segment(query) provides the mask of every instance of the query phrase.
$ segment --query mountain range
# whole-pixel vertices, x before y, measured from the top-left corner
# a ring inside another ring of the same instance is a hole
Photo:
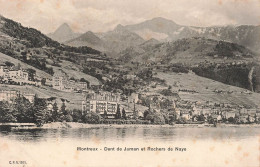
[[[112,57],[116,57],[116,55],[123,50],[129,47],[141,44],[142,43],[146,41],[140,37],[140,36],[133,32],[129,31],[121,25],[118,25],[114,30],[106,32],[107,33],[94,34],[93,32],[89,31],[76,37],[77,38],[71,39],[66,41],[68,35],[69,36],[71,37],[71,31],[67,31],[70,33],[64,35],[64,39],[60,41],[65,41],[64,44],[71,46],[77,46],[75,47],[82,46],[89,46],[97,50],[99,50],[105,52]],[[58,30],[54,32],[57,34],[62,34],[62,32]],[[72,32],[72,34],[76,34],[74,33]]]
[[[195,27],[180,26],[172,21],[161,18],[157,18],[135,25],[124,26],[119,25],[111,31],[97,34],[89,31],[74,38],[66,41],[65,38],[61,40],[66,42],[60,43],[46,36],[36,29],[24,27],[19,23],[4,17],[0,17],[0,52],[34,67],[51,75],[59,68],[63,68],[63,64],[68,64],[70,74],[82,72],[97,77],[100,81],[108,73],[109,69],[113,73],[117,73],[128,68],[131,69],[135,63],[143,64],[143,68],[149,67],[155,69],[160,65],[165,70],[174,72],[178,68],[184,71],[192,70],[198,75],[228,84],[245,88],[251,90],[260,91],[260,80],[259,55],[255,49],[250,50],[251,46],[257,46],[259,38],[257,38],[258,26],[220,27],[212,27],[202,32],[203,28],[196,28],[192,31],[202,35],[196,36],[195,33],[184,33],[186,30],[190,32]],[[111,57],[116,58],[120,66],[116,67],[110,63],[104,63],[97,68],[97,63],[88,63],[87,59],[104,60],[110,62],[110,59],[105,56],[106,54]],[[72,34],[76,34],[66,23],[53,34],[58,34],[62,37],[67,37]],[[149,29],[150,32],[157,32],[155,36],[151,35],[145,39],[141,36],[140,29]],[[234,42],[220,39],[223,35],[230,38],[237,35],[236,39],[242,39]],[[220,37],[215,39],[211,36],[216,30],[221,31],[215,37]],[[165,34],[165,38],[158,39],[158,33]],[[175,37],[175,39],[170,41],[166,40]],[[254,37],[252,32],[257,33]],[[181,33],[172,33],[177,31]],[[107,53],[105,54],[101,53],[100,51]],[[200,32],[195,30],[201,30]]]
[[[179,63],[185,64],[192,65],[205,62],[205,60],[211,62],[232,62],[237,61],[246,62],[247,60],[251,61],[258,58],[255,53],[243,46],[233,43],[204,38],[205,37],[194,37],[192,38],[184,38],[171,42],[158,43],[155,39],[151,39],[140,45],[134,47],[130,47],[121,52],[120,53],[119,59],[125,62],[146,62],[151,63],[151,62],[164,64]]]
[[[259,106],[259,97],[260,87],[260,68],[258,59],[259,55],[256,51],[258,40],[259,26],[218,27],[204,28],[182,26],[177,24],[172,21],[161,18],[157,18],[138,24],[125,26],[119,25],[113,30],[103,33],[95,33],[88,31],[83,34],[78,34],[72,31],[68,24],[64,24],[51,35],[56,34],[56,39],[52,36],[51,38],[35,29],[22,26],[21,24],[12,20],[1,16],[0,19],[0,63],[5,63],[8,61],[16,65],[20,64],[22,68],[34,70],[37,78],[45,78],[50,81],[54,73],[61,69],[71,78],[76,80],[85,79],[92,85],[98,85],[102,84],[103,88],[109,87],[111,92],[118,88],[122,92],[132,90],[139,91],[146,90],[147,86],[146,83],[157,81],[170,80],[168,87],[172,87],[179,82],[186,85],[184,88],[176,87],[176,91],[187,88],[197,89],[196,84],[204,88],[198,94],[188,95],[197,99],[206,101],[210,100],[218,102],[227,102],[237,104],[243,103],[252,106]],[[45,86],[44,89],[31,87],[32,91],[48,92],[48,96],[54,96],[52,87]],[[73,102],[75,106],[80,106],[75,101],[75,95],[66,95],[66,99]],[[217,89],[225,90],[229,94],[214,93]],[[124,80],[123,78],[129,76],[136,76],[134,80]],[[156,76],[149,81],[150,74]],[[117,59],[112,59],[105,56],[106,54]],[[17,86],[18,90],[26,88]],[[61,95],[54,95],[61,98],[65,93]],[[221,38],[232,39],[233,42]],[[254,92],[247,93],[246,89]],[[145,73],[148,69],[151,73]],[[217,31],[219,35],[213,34]]]
[[[245,25],[237,26],[224,26],[202,27],[186,26],[180,25],[170,20],[163,18],[159,17],[136,24],[123,26],[119,25],[113,30],[108,32],[96,34],[92,32],[90,38],[83,34],[83,38],[78,34],[66,29],[69,29],[67,24],[63,25],[54,32],[55,36],[49,35],[52,39],[60,41],[72,46],[90,46],[95,49],[99,49],[105,52],[113,53],[112,55],[114,56],[125,49],[129,47],[137,46],[146,41],[153,38],[161,42],[169,42],[184,38],[201,37],[235,43],[242,45],[256,52],[260,52],[260,26]],[[69,36],[71,39],[67,40]],[[76,36],[74,39],[71,37]],[[98,42],[96,42],[98,38]]]
[[[128,30],[136,33],[145,39],[154,38],[163,41],[175,41],[182,38],[203,37],[218,40],[222,40],[243,45],[255,51],[260,51],[260,37],[259,39],[260,33],[260,26],[245,25],[237,26],[223,26],[203,27],[185,26],[179,25],[172,21],[162,18],[154,18],[154,19],[142,22],[142,23],[131,25],[124,26]],[[157,35],[160,34],[160,36]]]

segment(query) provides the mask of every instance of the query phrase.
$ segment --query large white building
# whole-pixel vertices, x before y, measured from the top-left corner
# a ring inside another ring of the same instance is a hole
[[[22,96],[27,99],[32,103],[34,102],[34,100],[35,94],[26,93],[22,93],[18,91],[14,90],[0,90],[0,101],[5,101],[10,103],[17,98],[17,97]]]
[[[114,117],[115,113],[116,115],[117,108],[119,105],[120,100],[120,96],[109,92],[102,92],[100,93],[92,93],[87,95],[86,101],[83,101],[82,104],[82,111],[83,113],[94,112],[103,115],[105,114],[105,110],[107,112],[107,116],[110,117]]]
[[[14,90],[1,90],[0,93],[0,101],[5,101],[10,102],[17,98],[18,96],[18,92]]]
[[[0,78],[2,82],[7,83],[14,82],[21,85],[23,84],[27,84],[39,86],[41,85],[41,82],[37,82],[31,81],[29,79],[29,74],[26,70],[13,66],[14,67],[9,67],[5,65],[1,64],[0,67]]]
[[[59,70],[53,74],[52,84],[53,88],[62,91],[71,92],[75,90],[87,90],[88,86],[89,85],[85,82],[77,82],[74,80],[69,80],[69,78],[67,74],[61,70]]]
[[[26,73],[26,71],[22,69],[18,69],[17,67],[8,67],[4,65],[0,65],[0,78],[1,76],[3,80],[4,79],[8,80],[8,79],[12,80],[16,79],[25,80],[29,80],[29,75],[27,71]]]
[[[61,71],[63,70],[58,70],[58,71],[54,73],[52,81],[52,84],[53,88],[59,90],[64,91],[68,88],[66,86],[68,81],[68,77],[65,72]]]

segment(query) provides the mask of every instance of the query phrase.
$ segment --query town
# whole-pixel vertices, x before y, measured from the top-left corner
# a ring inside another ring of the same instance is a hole
[[[127,95],[119,92],[111,92],[104,89],[102,85],[98,86],[91,86],[89,81],[83,78],[79,80],[71,78],[61,69],[54,73],[51,80],[37,77],[36,72],[29,69],[23,69],[19,64],[16,66],[10,62],[6,62],[0,65],[0,81],[1,85],[0,96],[0,121],[3,123],[13,122],[30,123],[36,123],[39,127],[46,123],[55,122],[77,122],[95,124],[160,124],[158,125],[168,124],[172,125],[177,124],[216,124],[220,123],[235,124],[239,124],[260,123],[260,110],[257,108],[249,108],[242,105],[238,105],[229,103],[219,103],[212,101],[191,101],[181,99],[179,95],[183,94],[193,94],[200,93],[195,90],[191,90],[183,88],[172,91],[171,86],[165,85],[164,81],[154,81],[149,83],[150,87],[140,89]],[[19,91],[6,86],[23,87],[27,85],[31,87],[49,89],[66,94],[67,93],[74,93],[75,96],[82,96],[78,109],[66,107],[70,105],[70,101],[64,98],[50,97],[40,98],[37,92],[31,93],[24,90]],[[128,80],[138,80],[137,75],[127,75]],[[154,89],[159,87],[163,88],[161,93],[155,93]],[[223,91],[218,90],[214,90],[213,93],[223,93]],[[169,95],[174,97],[169,98]]]

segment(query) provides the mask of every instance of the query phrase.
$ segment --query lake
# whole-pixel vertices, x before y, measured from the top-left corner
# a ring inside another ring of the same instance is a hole
[[[149,166],[237,166],[259,166],[259,155],[260,131],[259,127],[250,126],[230,127],[205,127],[201,128],[195,127],[162,127],[158,126],[148,127],[144,126],[134,127],[118,127],[112,126],[110,127],[74,128],[68,129],[14,129],[0,132],[0,164],[8,166],[9,160],[17,160],[26,161],[28,166],[73,166]],[[140,151],[143,148],[149,147],[156,148],[165,148],[166,151]],[[95,148],[99,151],[77,151],[77,147],[85,148]],[[124,151],[125,147],[128,150],[134,150],[138,149],[139,151]],[[115,151],[120,147],[123,151]],[[176,148],[184,151],[176,151]],[[172,147],[172,151],[167,150]]]
[[[95,137],[104,142],[109,141],[120,141],[122,142],[130,140],[135,140],[147,142],[151,141],[168,142],[166,141],[188,140],[194,138],[201,140],[240,140],[258,136],[260,133],[260,128],[252,126],[252,127],[247,126],[235,127],[205,127],[201,128],[195,127],[181,127],[176,128],[172,127],[162,127],[158,126],[148,127],[144,126],[134,127],[103,127],[63,129],[15,129],[3,131],[0,131],[0,137],[3,138],[20,141],[29,142],[54,141],[58,139],[63,140],[79,140],[86,141],[94,137]]]

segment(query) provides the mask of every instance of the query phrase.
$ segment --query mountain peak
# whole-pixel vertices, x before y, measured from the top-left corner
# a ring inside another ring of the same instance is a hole
[[[119,31],[125,30],[124,26],[123,26],[120,24],[118,24],[114,30]]]
[[[67,34],[72,34],[73,33],[70,27],[67,23],[63,23],[54,33],[59,33],[64,34],[62,33]]]
[[[174,21],[162,17],[156,17],[150,20],[152,22],[170,23],[170,24],[176,24],[177,25]],[[148,21],[149,21],[149,20]]]
[[[147,42],[159,43],[159,41],[154,38],[152,38],[146,41]]]
[[[68,23],[64,23],[59,27],[69,27]]]
[[[93,38],[101,40],[91,31],[87,31],[87,32],[83,34],[79,37],[77,38]]]
[[[152,38],[148,40],[141,44],[141,45],[145,46],[150,45],[154,45],[160,43],[159,41],[153,38]]]
[[[85,33],[83,34],[88,34],[95,35],[92,31],[88,31]]]
[[[134,32],[145,38],[147,38],[147,36],[149,36],[153,38],[161,40],[162,39],[164,39],[168,37],[182,27],[171,20],[166,19],[161,17],[157,17],[152,19],[151,19],[137,24],[124,26],[126,29]]]
[[[55,40],[61,43],[65,42],[78,37],[82,34],[73,32],[68,23],[64,23],[60,25],[55,32],[54,32],[47,35],[54,40]]]

